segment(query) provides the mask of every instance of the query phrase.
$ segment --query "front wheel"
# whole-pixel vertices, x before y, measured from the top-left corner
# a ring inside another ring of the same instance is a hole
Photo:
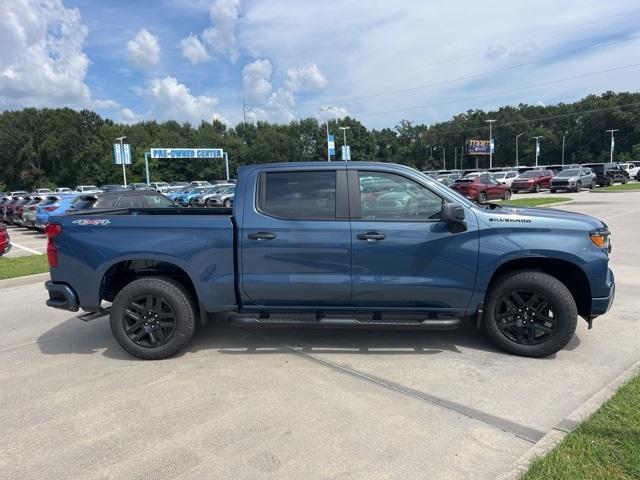
[[[577,322],[577,308],[573,297],[565,285],[553,276],[541,272],[523,271],[507,275],[497,280],[490,289],[483,319],[485,330],[490,338],[501,348],[513,354],[530,357],[544,357],[556,353],[567,345],[575,333]]]
[[[537,193],[541,192],[540,191],[540,184],[536,184],[534,188],[534,192]]]
[[[144,359],[162,359],[170,357],[183,348],[193,335],[195,328],[195,310],[191,296],[183,286],[174,280],[164,277],[148,277],[135,280],[127,285],[118,293],[113,302],[110,317],[110,324],[113,335],[122,348],[134,356]]]
[[[626,176],[624,176],[622,180],[622,183],[623,185],[627,183],[627,181],[628,181]]]
[[[596,182],[594,181],[593,180],[590,186],[590,189],[593,190],[596,188]]]
[[[503,200],[509,200],[511,197],[511,191],[509,190],[504,191]]]
[[[225,201],[224,199],[223,206],[226,208],[230,208],[231,206],[231,201],[230,199],[226,199]]]
[[[485,192],[480,192],[478,196],[478,202],[481,203],[485,203],[487,199],[487,196]]]
[[[576,185],[576,190],[574,191],[579,192],[582,190],[582,185],[580,181],[578,181]]]

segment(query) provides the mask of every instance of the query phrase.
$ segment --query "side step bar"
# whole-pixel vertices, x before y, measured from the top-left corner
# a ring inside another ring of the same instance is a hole
[[[275,327],[294,327],[305,326],[329,328],[369,328],[373,329],[377,328],[390,329],[422,329],[443,330],[456,329],[462,325],[462,320],[458,318],[442,319],[424,319],[420,320],[406,319],[369,319],[365,320],[352,318],[322,318],[318,319],[308,318],[301,318],[297,319],[272,317],[268,318],[262,318],[252,315],[243,315],[235,313],[226,318],[228,322],[235,325],[249,327],[253,327],[257,326],[264,327],[270,326]]]
[[[100,310],[93,312],[88,312],[78,316],[79,319],[85,322],[88,322],[102,317],[110,314],[111,307],[110,306],[106,308],[100,308]]]

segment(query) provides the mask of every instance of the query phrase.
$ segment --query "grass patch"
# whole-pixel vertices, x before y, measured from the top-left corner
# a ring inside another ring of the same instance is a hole
[[[624,386],[591,417],[580,425],[564,439],[562,443],[544,457],[533,462],[522,480],[564,480],[597,479],[620,480],[640,479],[640,376],[637,376]]]
[[[620,191],[640,190],[640,182],[635,182],[633,183],[621,184],[613,185],[606,187],[597,188],[594,192]]]
[[[47,257],[46,255],[31,255],[27,256],[10,258],[0,258],[0,280],[47,272],[49,268]]]
[[[506,206],[542,206],[547,204],[564,202],[572,200],[572,198],[566,197],[533,197],[531,198],[512,199],[503,201],[496,202]]]

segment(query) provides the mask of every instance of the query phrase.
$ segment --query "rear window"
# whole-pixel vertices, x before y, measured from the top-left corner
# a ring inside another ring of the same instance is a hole
[[[520,175],[520,178],[535,178],[542,175],[544,173],[541,171],[526,171]]]
[[[336,201],[336,171],[305,171],[303,172],[275,172],[262,174],[258,199],[258,207],[261,212],[280,218],[289,219],[298,219],[302,220],[309,219],[328,220],[335,219]]]

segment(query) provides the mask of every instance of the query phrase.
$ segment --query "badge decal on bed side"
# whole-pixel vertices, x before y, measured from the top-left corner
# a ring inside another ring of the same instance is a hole
[[[75,220],[71,223],[76,224],[82,226],[94,225],[98,225],[102,226],[107,225],[111,223],[110,220],[106,219],[82,219],[78,220]]]

